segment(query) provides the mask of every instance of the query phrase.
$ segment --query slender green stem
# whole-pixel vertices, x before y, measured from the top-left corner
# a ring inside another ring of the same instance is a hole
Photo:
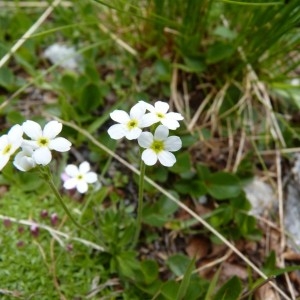
[[[39,168],[41,176],[48,184],[51,189],[59,202],[63,208],[65,212],[69,218],[74,224],[77,228],[86,232],[93,236],[96,240],[97,238],[97,236],[93,233],[77,222],[74,218],[65,204],[62,198],[53,181],[53,178],[51,173],[49,167],[43,167]]]
[[[138,241],[141,229],[142,218],[143,204],[144,190],[144,186],[145,168],[146,168],[145,164],[141,159],[140,168],[139,187],[138,201],[137,216],[137,221],[136,230],[134,238],[132,245],[132,247],[135,247]]]

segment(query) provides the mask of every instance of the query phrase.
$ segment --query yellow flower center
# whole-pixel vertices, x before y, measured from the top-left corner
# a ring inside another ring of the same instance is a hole
[[[84,179],[83,178],[83,176],[84,175],[81,174],[77,175],[77,179],[80,180]]]
[[[9,144],[3,149],[2,154],[4,155],[9,154],[12,148],[12,146],[13,145]]]
[[[164,142],[159,140],[154,140],[152,143],[151,147],[150,147],[154,152],[158,154],[159,153],[164,150]]]
[[[127,124],[127,126],[129,130],[133,129],[138,126],[138,121],[135,119],[130,120]]]
[[[165,118],[164,117],[165,115],[163,113],[157,112],[156,114],[159,119]]]
[[[49,144],[49,139],[45,138],[46,137],[42,137],[38,139],[37,142],[40,147],[47,147]]]

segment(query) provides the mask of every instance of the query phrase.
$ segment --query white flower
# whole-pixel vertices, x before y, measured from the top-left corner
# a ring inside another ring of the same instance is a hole
[[[25,140],[23,142],[22,147],[32,147],[33,151],[32,157],[36,164],[43,165],[49,164],[52,158],[51,150],[55,150],[61,152],[65,152],[70,150],[71,144],[68,140],[62,137],[55,137],[60,133],[62,129],[62,124],[56,121],[51,121],[46,124],[43,130],[39,124],[33,121],[28,120],[22,124],[24,133],[32,139],[31,141]]]
[[[63,185],[65,189],[72,189],[76,188],[79,193],[86,193],[88,189],[88,184],[96,183],[98,179],[97,178],[97,174],[94,172],[90,172],[90,164],[87,162],[83,162],[79,165],[79,169],[76,165],[71,164],[66,166],[65,171],[65,172],[68,177],[69,178],[63,177],[62,177],[64,181],[64,185]]]
[[[180,138],[176,136],[172,136],[168,137],[169,133],[169,129],[163,125],[159,125],[155,131],[154,136],[149,132],[144,132],[138,137],[138,142],[140,146],[147,149],[143,151],[142,155],[142,159],[146,165],[152,166],[159,160],[161,164],[167,167],[173,166],[176,161],[176,159],[172,152],[179,150],[182,146],[182,142]]]
[[[23,147],[21,151],[16,155],[13,163],[15,167],[21,171],[27,171],[35,167],[36,167],[36,163],[32,157],[33,152],[34,152],[33,148],[29,147]]]
[[[144,125],[145,123],[147,127],[155,123],[159,122],[163,125],[170,129],[174,130],[178,128],[180,125],[178,121],[183,120],[183,116],[179,113],[172,112],[168,112],[169,108],[169,104],[165,102],[159,101],[157,101],[154,105],[154,106],[143,101],[138,102],[140,103],[144,103],[144,104],[149,112],[149,113],[145,114],[144,119]]]
[[[143,118],[145,114],[146,110],[144,103],[139,102],[130,109],[130,114],[124,111],[120,110],[116,110],[111,113],[110,116],[113,120],[119,123],[111,126],[108,130],[108,133],[112,139],[120,139],[124,137],[130,140],[137,139],[142,132],[141,128],[145,127],[144,123]]]
[[[50,60],[52,64],[57,64],[62,67],[66,69],[74,70],[78,67],[78,63],[83,59],[80,55],[76,53],[75,49],[72,47],[68,47],[64,45],[58,44],[54,44],[50,46],[44,51],[44,57]]]
[[[0,139],[0,170],[2,170],[9,160],[11,155],[21,146],[23,139],[22,137],[23,133],[22,127],[19,125],[14,125],[9,131],[7,134],[1,136]]]

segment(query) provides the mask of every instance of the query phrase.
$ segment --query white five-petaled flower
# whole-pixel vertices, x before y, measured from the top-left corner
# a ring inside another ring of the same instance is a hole
[[[170,152],[178,151],[182,146],[182,142],[180,138],[176,136],[169,136],[169,129],[163,125],[159,125],[155,131],[154,136],[149,132],[142,132],[138,139],[138,144],[142,147],[147,149],[142,152],[142,159],[146,165],[152,166],[159,160],[161,164],[167,167],[173,166],[176,161],[174,154]]]
[[[124,137],[130,140],[137,139],[143,130],[140,129],[149,125],[144,124],[144,120],[143,118],[145,114],[146,110],[145,103],[139,102],[131,108],[130,113],[120,110],[116,110],[111,113],[110,116],[113,120],[119,123],[111,126],[108,130],[108,133],[112,139],[120,139]]]
[[[154,105],[154,106],[143,101],[138,102],[143,103],[149,112],[145,114],[144,119],[144,125],[145,123],[147,127],[155,123],[159,122],[163,125],[170,129],[174,130],[178,128],[180,125],[178,121],[183,120],[183,116],[179,113],[172,112],[168,112],[169,108],[169,104],[165,102],[159,101],[157,101]]]
[[[39,165],[45,165],[49,164],[52,158],[51,150],[55,150],[61,152],[65,152],[70,150],[71,144],[68,140],[62,137],[55,137],[60,133],[62,129],[62,124],[57,121],[51,121],[46,124],[43,130],[39,124],[33,121],[29,120],[23,123],[22,127],[24,132],[27,136],[31,138],[31,141],[27,140],[23,140],[22,147],[31,147],[33,150],[32,157],[35,163]]]
[[[97,180],[97,175],[95,172],[91,172],[90,169],[90,164],[87,162],[83,162],[79,165],[79,169],[76,165],[73,164],[67,165],[65,169],[65,173],[68,177],[62,176],[62,178],[64,181],[64,185],[63,185],[65,189],[72,189],[76,188],[79,193],[86,193],[88,189],[88,184],[96,183],[98,179]]]
[[[33,148],[27,146],[26,148],[26,146],[22,148],[22,151],[21,151],[16,155],[13,163],[16,168],[21,171],[28,171],[33,168],[36,167],[36,163],[32,157],[33,152],[34,152]]]
[[[19,125],[14,125],[9,131],[7,134],[1,136],[0,139],[0,170],[2,170],[9,160],[11,155],[21,146],[23,139],[22,137],[23,133],[22,127]]]

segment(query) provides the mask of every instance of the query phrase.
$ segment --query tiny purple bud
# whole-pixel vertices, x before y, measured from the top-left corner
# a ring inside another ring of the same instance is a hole
[[[12,223],[10,219],[4,219],[3,221],[3,225],[7,228],[11,227]]]
[[[73,250],[73,244],[69,244],[66,246],[66,250],[69,252],[72,252]]]
[[[32,236],[37,237],[39,234],[39,229],[37,225],[36,224],[32,224],[30,227],[30,231],[32,235]]]
[[[24,227],[20,226],[18,228],[18,233],[21,234],[24,232]]]
[[[24,247],[25,244],[24,241],[18,241],[16,245],[19,249],[20,248]]]
[[[52,213],[54,214],[51,214],[51,224],[54,226],[56,226],[58,221],[58,215],[56,213]]]
[[[44,209],[44,210],[41,211],[40,216],[42,218],[47,218],[48,216],[48,211]]]

